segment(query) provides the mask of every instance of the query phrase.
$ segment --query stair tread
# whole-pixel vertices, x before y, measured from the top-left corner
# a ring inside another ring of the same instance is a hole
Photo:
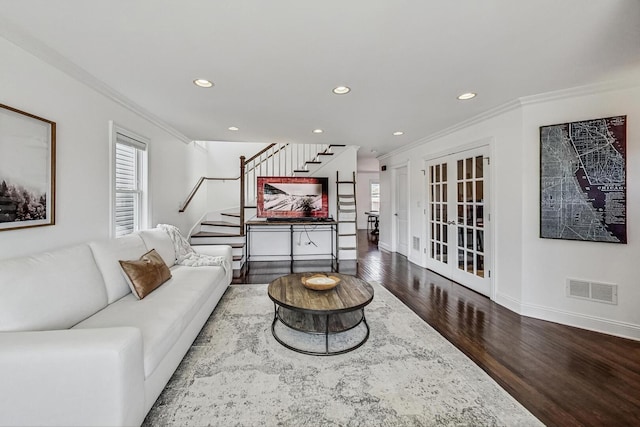
[[[235,217],[239,218],[240,216],[240,214],[238,213],[226,213],[222,212],[221,215],[226,216]]]
[[[320,164],[323,162],[319,161],[307,161],[304,163],[309,164]]]
[[[354,247],[340,247],[337,249],[342,250],[355,250],[358,248]]]
[[[346,147],[346,145],[342,144],[330,144],[329,147]]]
[[[240,261],[245,257],[242,255],[234,255],[233,257],[233,261]]]
[[[339,220],[336,222],[341,223],[356,223],[356,221],[354,220]]]
[[[323,153],[318,153],[318,155],[334,155],[334,153],[328,152],[321,152]]]
[[[229,223],[231,222],[219,221],[204,221],[200,223],[202,224],[201,225],[215,226],[228,227],[239,227],[239,224]]]
[[[197,233],[195,233],[190,237],[243,237],[239,234],[229,233],[211,232],[201,231]]]
[[[338,181],[335,183],[340,184],[353,184],[356,182],[352,181]]]
[[[337,235],[341,237],[346,236],[357,236],[357,234],[355,233],[350,233],[346,234],[339,234]]]
[[[294,173],[300,173],[305,172],[303,173],[308,173],[311,171],[307,170],[294,170]]]

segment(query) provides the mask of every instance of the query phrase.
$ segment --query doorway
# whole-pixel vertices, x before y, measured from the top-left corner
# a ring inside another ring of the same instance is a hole
[[[484,295],[491,297],[491,282],[490,273],[491,246],[486,238],[490,235],[489,206],[489,147],[487,146],[441,157],[428,161],[426,169],[427,203],[427,267],[436,272]]]
[[[395,169],[395,203],[394,210],[395,232],[396,251],[404,256],[408,256],[408,247],[409,223],[408,214],[409,210],[408,201],[409,182],[408,177],[408,169],[406,165]]]

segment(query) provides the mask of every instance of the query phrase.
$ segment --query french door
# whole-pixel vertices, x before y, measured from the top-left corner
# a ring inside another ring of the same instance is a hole
[[[487,296],[491,295],[491,284],[489,268],[490,262],[490,246],[487,241],[489,224],[488,211],[488,186],[489,182],[488,165],[488,147],[483,147],[431,160],[427,164],[427,199],[428,203],[427,216],[427,267],[438,273]]]

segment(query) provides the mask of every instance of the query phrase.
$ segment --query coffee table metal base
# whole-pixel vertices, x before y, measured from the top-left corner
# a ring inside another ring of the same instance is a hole
[[[368,339],[370,334],[370,330],[365,317],[364,308],[353,311],[343,313],[323,314],[313,314],[300,312],[279,306],[274,303],[274,317],[271,328],[273,336],[280,344],[289,349],[304,354],[320,356],[325,356],[343,354],[355,350],[364,344]],[[325,352],[302,349],[284,341],[275,330],[278,323],[296,331],[314,335],[324,335]],[[364,325],[366,332],[362,340],[358,341],[354,345],[335,351],[330,351],[329,340],[329,336],[344,333],[355,328],[361,324]]]

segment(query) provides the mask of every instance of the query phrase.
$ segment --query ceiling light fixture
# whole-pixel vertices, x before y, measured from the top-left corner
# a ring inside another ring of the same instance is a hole
[[[464,93],[458,96],[457,99],[460,100],[468,100],[473,98],[476,97],[477,94],[472,92],[467,92],[469,93]]]
[[[238,131],[239,129],[238,127],[232,126],[228,128],[228,130],[233,131]]]
[[[323,131],[322,129],[314,129],[312,132],[316,134],[320,134],[324,132]]]
[[[333,89],[333,93],[340,95],[349,93],[351,89],[349,87],[343,86],[339,86]]]
[[[392,135],[396,136],[400,136],[404,134],[404,132],[402,131],[397,131],[392,133],[394,134]]]
[[[210,81],[205,79],[195,79],[193,82],[195,85],[204,88],[209,88],[215,85]]]

